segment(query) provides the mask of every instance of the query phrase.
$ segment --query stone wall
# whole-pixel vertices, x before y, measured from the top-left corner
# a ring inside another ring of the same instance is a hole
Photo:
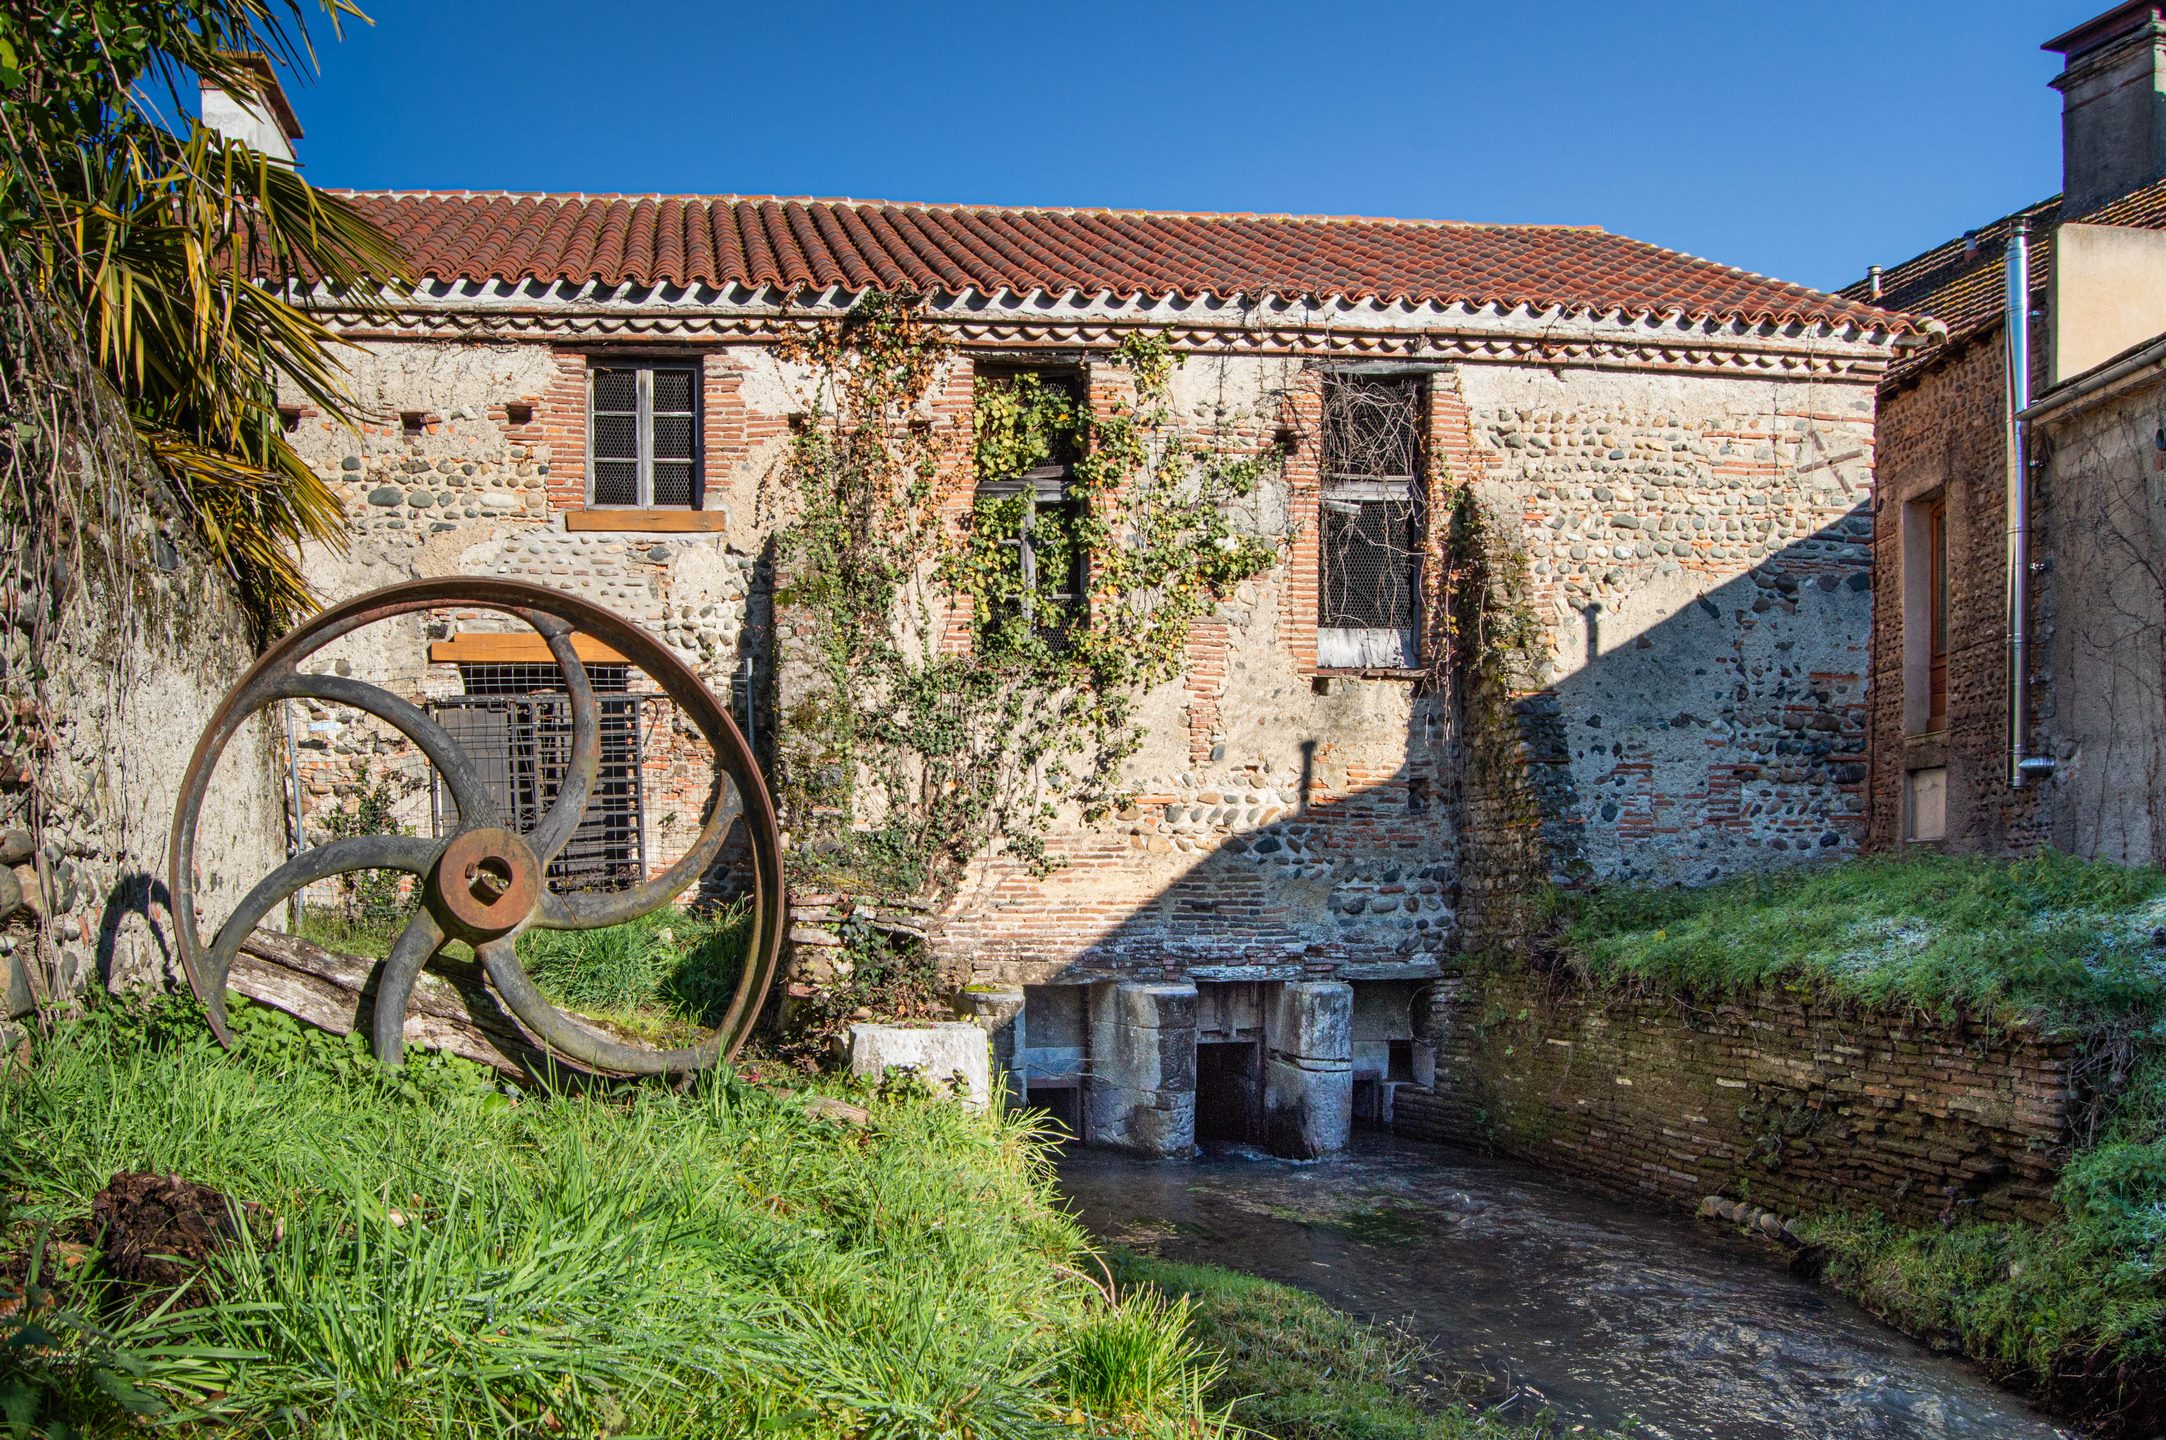
[[[1192,355],[1176,373],[1175,410],[1196,433],[1282,447],[1285,459],[1244,520],[1284,543],[1286,558],[1195,629],[1186,673],[1140,702],[1145,741],[1127,770],[1135,803],[1097,825],[1062,816],[1049,840],[1063,863],[1048,876],[996,858],[980,864],[927,931],[960,979],[995,986],[1197,975],[1207,979],[1427,978],[1459,940],[1465,884],[1507,895],[1526,888],[1510,865],[1468,873],[1467,818],[1500,823],[1532,804],[1523,839],[1536,874],[1635,881],[1690,881],[1854,848],[1863,811],[1861,714],[1870,521],[1860,510],[1874,455],[1871,368],[1775,379],[1762,374],[1526,362],[1427,364],[1431,583],[1441,574],[1446,521],[1461,486],[1471,486],[1524,579],[1518,599],[1536,628],[1531,667],[1496,690],[1523,742],[1495,750],[1510,806],[1488,807],[1472,794],[1457,668],[1468,658],[1434,622],[1421,665],[1400,671],[1335,671],[1318,666],[1315,641],[1322,359],[1301,355]],[[310,573],[332,600],[409,575],[517,575],[580,592],[653,628],[724,694],[749,656],[768,694],[776,655],[766,548],[787,507],[775,484],[790,424],[807,407],[806,376],[754,341],[691,350],[703,370],[705,506],[689,533],[585,509],[583,368],[598,350],[540,332],[518,341],[372,339],[355,365],[359,395],[381,418],[354,435],[303,414],[296,441],[338,488],[358,529],[350,554],[311,556]],[[370,775],[401,775],[409,828],[428,824],[418,760],[360,721],[327,711],[311,715],[302,748],[313,807],[343,804]],[[389,628],[368,651],[325,657],[420,696],[456,691],[457,669],[429,658],[440,638],[415,625]],[[962,354],[924,417],[949,453],[968,457],[970,353]],[[1118,401],[1123,372],[1084,354],[1094,406]],[[969,505],[968,459],[945,476],[951,507]],[[649,863],[668,859],[672,836],[655,834]],[[496,622],[453,621],[458,635]]]
[[[256,657],[255,637],[225,578],[196,543],[156,473],[118,441],[100,448],[119,475],[88,474],[80,492],[86,505],[105,502],[72,558],[79,589],[40,635],[14,605],[5,635],[5,701],[25,714],[42,713],[50,746],[0,782],[0,825],[27,842],[28,858],[10,854],[16,884],[32,905],[0,920],[0,1023],[30,1006],[32,966],[57,1004],[98,983],[117,989],[180,979],[167,902],[167,841],[178,788],[197,740],[230,686]],[[259,720],[244,727],[222,756],[199,826],[197,892],[207,933],[242,894],[287,857],[288,820],[280,749],[271,728]],[[28,554],[28,538],[11,525],[0,529],[0,544],[19,558]]]
[[[2057,759],[2057,770],[2039,788],[2050,800],[2049,835],[2056,848],[2141,866],[2166,862],[2166,582],[2166,420],[2166,393],[2155,370],[2135,383],[2074,405],[2033,427],[2033,449],[2039,460],[2035,513],[2048,542],[2033,552],[2050,566],[2039,578],[2046,618],[2039,626],[2036,747]]]
[[[1665,996],[1594,991],[1569,976],[1504,970],[1448,979],[1437,987],[1428,1027],[1438,1055],[1434,1091],[1400,1091],[1395,1101],[1395,1129],[1420,1138],[1491,1145],[1603,1189],[1683,1205],[1721,1194],[1788,1217],[1813,1211],[1874,1209],[1907,1225],[1928,1222],[1958,1207],[1992,1217],[2044,1217],[2076,1102],[2070,1071],[2074,1040],[2027,1031],[1989,1036],[1912,1014],[1877,1014],[1768,989],[1719,1004],[1696,1004]]]

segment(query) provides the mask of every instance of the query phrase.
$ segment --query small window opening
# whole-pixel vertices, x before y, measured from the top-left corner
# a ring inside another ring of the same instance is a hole
[[[302,418],[302,411],[300,406],[282,405],[277,408],[281,429],[289,434],[297,432]]]
[[[1005,558],[991,574],[979,576],[980,643],[1017,647],[1058,634],[1083,611],[1088,581],[1087,504],[1077,488],[1076,468],[1088,447],[1089,410],[1084,375],[1072,369],[1004,367],[979,369],[973,408],[978,473],[972,522],[976,535]]]
[[[701,508],[703,497],[699,466],[698,367],[691,362],[598,361],[590,368],[589,445],[591,472],[589,499],[591,505],[648,508]]]
[[[426,412],[415,410],[403,410],[399,412],[402,431],[407,437],[417,437],[424,433],[428,419]]]
[[[1326,378],[1324,395],[1320,597],[1318,662],[1328,668],[1404,668],[1416,663],[1422,524],[1424,382],[1420,376],[1333,375]]]
[[[534,413],[534,406],[530,403],[513,401],[505,404],[505,415],[507,423],[514,426],[524,426],[531,423]]]

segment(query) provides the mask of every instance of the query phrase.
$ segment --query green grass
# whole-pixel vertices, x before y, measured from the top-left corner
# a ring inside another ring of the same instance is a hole
[[[528,930],[517,939],[517,954],[536,984],[554,1003],[655,1043],[678,1044],[719,1022],[741,974],[750,921],[748,902],[700,912],[664,909],[617,926],[587,931]],[[349,919],[336,910],[313,908],[303,911],[295,933],[326,948],[370,959],[383,959],[407,920],[405,915],[375,921]],[[453,941],[450,951],[463,956],[465,948]]]
[[[2067,1159],[2055,1192],[2060,1213],[2047,1223],[1976,1223],[1901,1229],[1869,1214],[1807,1218],[1803,1232],[1827,1259],[1827,1278],[1900,1327],[1961,1350],[2005,1378],[2051,1396],[2074,1413],[2106,1422],[2166,1406],[2166,945],[2166,874],[2048,853],[2017,862],[1958,856],[1860,860],[1732,881],[1698,890],[1610,891],[1566,900],[1559,935],[1569,959],[1596,984],[1638,984],[1695,996],[1728,996],[1762,986],[1794,988],[1875,1007],[1904,1007],[2001,1023],[2037,1022],[2078,1032],[2091,1052],[2123,1057],[2103,1125]]]
[[[1507,1440],[1543,1432],[1485,1417],[1458,1397],[1457,1378],[1440,1374],[1422,1347],[1403,1335],[1359,1321],[1302,1290],[1214,1266],[1182,1264],[1126,1252],[1116,1256],[1116,1273],[1124,1285],[1149,1285],[1186,1304],[1197,1341],[1221,1360],[1207,1390],[1206,1403],[1230,1407],[1238,1422],[1280,1440]]]
[[[259,1207],[207,1272],[208,1304],[160,1309],[92,1278],[74,1284],[61,1309],[0,1321],[0,1433],[119,1434],[141,1427],[236,1436],[1014,1436],[1101,1433],[1210,1435],[1217,1428],[1198,1400],[1212,1376],[1167,1308],[1105,1298],[1078,1228],[1057,1209],[1041,1141],[1021,1123],[942,1103],[873,1101],[868,1128],[808,1117],[804,1099],[713,1075],[681,1094],[644,1085],[604,1098],[507,1093],[487,1071],[438,1057],[381,1073],[353,1046],[246,1005],[248,1045],[230,1056],[210,1045],[196,1016],[166,1008],[144,1022],[113,1006],[41,1043],[29,1068],[0,1081],[0,1275],[44,1232],[82,1237],[92,1196],[120,1169],[181,1173]],[[1124,1343],[1155,1358],[1122,1369]]]
[[[1868,859],[1747,877],[1699,889],[1601,891],[1566,901],[1562,939],[1569,954],[1598,982],[1638,981],[1693,995],[1726,995],[1769,984],[1798,986],[1875,1005],[1896,1005],[2009,1020],[2031,1017],[2073,1022],[2166,1009],[2166,953],[2151,938],[2166,925],[2166,874],[2048,853],[2022,861],[1932,856],[1894,860]]]

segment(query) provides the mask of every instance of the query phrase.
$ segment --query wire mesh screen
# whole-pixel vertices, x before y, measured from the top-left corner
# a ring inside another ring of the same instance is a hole
[[[514,830],[533,830],[560,792],[571,760],[572,734],[569,700],[556,667],[543,664],[462,665],[467,694],[431,702],[430,710],[467,755]],[[666,702],[665,697],[627,693],[628,666],[591,664],[586,668],[597,692],[601,749],[598,779],[576,831],[549,869],[551,884],[562,890],[622,890],[638,884],[646,877],[643,816],[643,705]],[[455,809],[438,776],[432,810],[439,834]]]
[[[1420,376],[1330,376],[1324,394],[1320,626],[1328,630],[1390,632],[1406,636],[1405,649],[1417,624],[1422,520],[1420,508],[1424,386]]]
[[[656,368],[652,371],[651,424],[652,504],[659,506],[690,506],[694,501],[694,468],[696,456],[695,377],[689,368]]]
[[[596,365],[591,372],[592,502],[598,505],[692,506],[698,502],[698,371],[687,364]]]

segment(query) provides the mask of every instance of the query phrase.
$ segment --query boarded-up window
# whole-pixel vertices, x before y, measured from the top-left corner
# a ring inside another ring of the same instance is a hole
[[[589,448],[591,479],[589,497],[591,505],[698,509],[703,501],[699,474],[698,367],[690,362],[597,361],[590,367]]]
[[[1324,391],[1323,462],[1320,528],[1321,556],[1318,662],[1325,667],[1398,668],[1414,665],[1419,614],[1424,385],[1420,376],[1328,376]]]

